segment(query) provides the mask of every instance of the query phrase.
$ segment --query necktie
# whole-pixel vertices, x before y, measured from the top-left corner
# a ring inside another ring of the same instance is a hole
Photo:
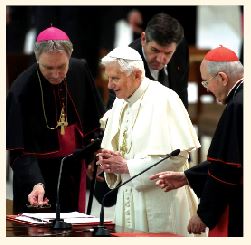
[[[163,85],[167,87],[169,87],[169,84],[168,75],[164,69],[166,68],[164,68],[159,71],[158,81]]]

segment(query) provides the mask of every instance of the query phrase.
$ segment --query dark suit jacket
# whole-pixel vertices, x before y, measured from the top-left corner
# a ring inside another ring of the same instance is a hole
[[[176,92],[178,94],[186,108],[188,108],[188,94],[187,90],[188,84],[189,59],[189,53],[187,44],[185,40],[186,39],[183,39],[167,66],[169,82],[170,84],[170,88]],[[142,40],[138,39],[129,45],[129,46],[138,51],[143,59],[146,77],[151,78],[149,79],[155,80],[151,75],[151,74],[146,61],[144,58],[142,51],[141,41]]]

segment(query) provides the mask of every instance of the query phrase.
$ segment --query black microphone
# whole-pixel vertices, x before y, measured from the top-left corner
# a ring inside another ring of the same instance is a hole
[[[98,138],[96,138],[92,140],[90,144],[89,143],[86,147],[79,149],[75,150],[73,154],[68,155],[69,158],[74,158],[74,160],[83,158],[87,156],[89,155],[87,154],[93,153],[98,150],[99,150],[101,145],[102,139]]]
[[[110,234],[109,230],[104,227],[104,202],[107,196],[113,192],[129,182],[140,175],[141,175],[153,167],[156,166],[163,161],[173,156],[178,156],[180,152],[180,149],[177,149],[168,154],[163,158],[154,164],[148,167],[142,171],[140,173],[133,176],[131,178],[120,184],[113,189],[112,189],[103,196],[100,214],[100,222],[98,226],[94,227],[94,236],[99,237],[106,237],[110,236]]]
[[[66,159],[73,158],[74,160],[83,158],[87,156],[90,152],[94,152],[99,149],[100,149],[101,139],[97,138],[92,141],[92,142],[82,149],[78,149],[73,153],[62,158],[60,165],[60,168],[58,178],[57,186],[56,209],[56,219],[54,220],[52,220],[52,228],[55,229],[71,229],[72,227],[73,226],[69,223],[64,222],[64,220],[60,218],[60,187],[62,172],[63,165]]]

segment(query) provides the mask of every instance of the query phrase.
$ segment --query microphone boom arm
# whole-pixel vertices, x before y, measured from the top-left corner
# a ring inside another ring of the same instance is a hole
[[[154,164],[148,167],[139,173],[133,176],[124,182],[118,185],[114,188],[112,189],[103,196],[101,208],[100,215],[100,223],[99,225],[94,232],[94,236],[108,236],[109,234],[108,230],[104,228],[104,202],[107,196],[114,191],[118,189],[122,186],[126,184],[135,178],[144,173],[153,167],[156,166],[163,161],[173,156],[178,156],[180,152],[180,149],[177,149],[168,154],[164,157]]]

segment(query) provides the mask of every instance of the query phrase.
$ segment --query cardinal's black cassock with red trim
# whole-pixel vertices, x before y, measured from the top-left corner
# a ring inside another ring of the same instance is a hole
[[[185,172],[191,186],[200,199],[198,210],[198,215],[209,228],[209,236],[243,236],[243,81],[239,81],[231,91],[227,98],[225,109],[220,119],[209,149],[207,162],[198,165]],[[191,176],[196,174],[197,178]]]
[[[6,144],[10,154],[10,160],[13,171],[13,176],[14,212],[16,213],[29,211],[26,208],[28,194],[32,191],[33,186],[39,182],[45,184],[46,195],[52,205],[52,209],[55,210],[56,189],[60,164],[62,157],[71,153],[78,148],[83,147],[88,144],[99,130],[99,119],[104,115],[104,106],[101,98],[96,88],[88,67],[85,61],[72,58],[69,64],[69,69],[66,76],[65,81],[57,85],[50,84],[42,75],[37,64],[34,64],[25,71],[14,81],[7,98],[7,126],[6,124],[7,136]],[[75,161],[69,160],[65,162],[62,173],[60,197],[61,212],[80,211],[85,212],[85,192],[86,174],[84,161],[79,160]],[[68,125],[65,129],[65,134],[61,134],[60,127],[52,130],[47,127],[55,127],[61,111],[62,98],[63,96],[67,117]],[[39,77],[41,82],[40,86]]]

